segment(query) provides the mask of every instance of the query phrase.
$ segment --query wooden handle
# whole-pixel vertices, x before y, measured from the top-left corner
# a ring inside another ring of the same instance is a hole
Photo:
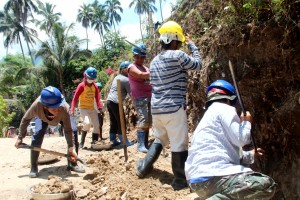
[[[120,80],[118,79],[117,81],[118,95],[119,114],[120,116],[121,128],[123,141],[124,153],[125,158],[125,162],[127,162],[128,158],[127,150],[127,146],[126,142],[127,140],[126,136],[125,123],[123,107],[122,97],[121,84]]]

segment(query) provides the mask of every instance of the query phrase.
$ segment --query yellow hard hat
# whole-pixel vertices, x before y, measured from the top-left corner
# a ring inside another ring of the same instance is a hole
[[[159,28],[159,32],[162,36],[162,34],[175,34],[179,37],[177,39],[182,42],[186,41],[185,40],[185,35],[184,37],[182,29],[180,25],[174,21],[169,21],[165,23]]]

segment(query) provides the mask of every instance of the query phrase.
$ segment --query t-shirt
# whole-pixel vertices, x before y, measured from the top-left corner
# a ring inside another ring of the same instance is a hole
[[[133,99],[137,99],[147,97],[151,97],[152,87],[150,84],[149,80],[138,78],[137,78],[133,76],[128,73],[128,75],[131,91],[131,95]],[[133,68],[136,68],[143,72],[149,72],[149,70],[148,68],[144,66],[140,66],[136,64],[133,63],[128,66],[128,71]]]
[[[126,98],[127,94],[130,94],[130,86],[128,77],[125,76],[121,74],[120,74],[116,76],[113,81],[108,95],[107,100],[111,101],[115,103],[118,103],[118,95],[117,80],[120,80],[121,86],[122,100],[124,100]]]
[[[99,110],[100,109],[103,107],[103,106],[100,100],[99,90],[95,83],[94,83],[91,85],[90,86],[85,83],[85,81],[81,83],[77,86],[72,102],[71,109],[73,112],[79,98],[79,103],[78,107],[81,109],[93,110],[94,108],[94,101],[96,101]]]

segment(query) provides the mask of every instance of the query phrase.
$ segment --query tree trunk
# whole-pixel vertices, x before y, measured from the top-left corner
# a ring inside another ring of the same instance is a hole
[[[162,22],[165,20],[163,20],[162,7],[162,0],[159,0],[160,4],[160,9]]]
[[[87,42],[87,51],[88,49],[88,35],[87,28],[86,26],[86,30]]]
[[[149,9],[148,13],[148,17],[149,29],[149,36],[151,37],[153,35],[154,31],[154,25],[152,15],[152,13]]]
[[[25,57],[23,48],[22,43],[20,38],[20,34],[18,32],[18,40],[19,40],[22,53],[24,62],[25,62]]]
[[[63,85],[63,73],[61,69],[58,69],[59,77],[59,88],[62,94],[65,96],[65,92],[63,88],[64,88]]]
[[[144,40],[142,32],[142,26],[141,15],[139,15],[140,25],[140,27],[141,37],[144,44]]]
[[[24,38],[26,42],[28,49],[29,55],[30,55],[33,66],[35,66],[34,60],[32,56],[31,50],[29,46],[28,40],[28,36],[26,30],[25,31],[25,26],[24,19],[22,19],[22,23],[24,30],[24,37],[26,38]]]

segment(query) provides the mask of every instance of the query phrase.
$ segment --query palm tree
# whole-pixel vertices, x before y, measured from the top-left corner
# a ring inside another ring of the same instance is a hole
[[[100,40],[101,40],[104,47],[105,47],[104,35],[104,31],[108,30],[110,25],[109,21],[108,20],[108,16],[107,18],[105,7],[102,5],[98,4],[97,7],[95,4],[93,7],[93,16],[91,22],[91,26],[94,27],[95,30],[98,31],[98,32],[100,36]],[[94,4],[96,2],[95,0]]]
[[[65,72],[66,68],[71,60],[80,56],[90,56],[91,53],[88,51],[80,51],[79,48],[80,44],[86,40],[80,40],[74,36],[69,36],[69,32],[74,26],[74,24],[69,25],[68,27],[64,27],[59,24],[54,24],[53,29],[53,36],[50,40],[54,41],[46,41],[42,42],[41,47],[36,54],[36,57],[39,56],[43,57],[45,67],[53,73],[55,73],[60,90],[64,93],[63,89]]]
[[[115,23],[117,24],[121,21],[121,17],[118,13],[117,10],[119,10],[122,14],[123,12],[123,8],[122,10],[121,4],[119,0],[108,0],[105,2],[105,6],[107,10],[108,17],[110,20],[111,25],[115,26],[114,27],[115,32],[116,32]]]
[[[25,57],[22,43],[20,35],[22,34],[24,38],[26,38],[28,42],[34,43],[34,38],[36,34],[36,31],[26,26],[24,27],[20,24],[19,20],[11,13],[13,12],[0,12],[0,32],[4,33],[5,38],[4,43],[4,47],[7,48],[13,44],[15,43],[19,43],[20,45],[23,56],[24,61]]]
[[[37,12],[38,12],[38,9],[33,0],[8,0],[4,7],[4,11],[7,12],[11,11],[14,13],[16,20],[17,18],[22,25],[25,30],[25,25],[27,22],[28,16],[31,16],[33,19],[32,13],[32,11]],[[30,57],[31,57],[32,63],[34,66],[34,61],[32,55],[29,45],[29,43],[35,42],[31,36],[27,35],[28,33],[28,31],[24,31],[24,38],[26,42]],[[38,1],[40,0],[35,0]]]
[[[139,15],[140,23],[140,28],[142,40],[143,42],[144,40],[142,32],[142,26],[141,15],[147,13],[148,15],[152,13],[150,12],[156,11],[156,7],[150,3],[155,3],[155,0],[134,0],[129,4],[129,8],[131,8],[134,4],[135,6],[134,11]],[[152,25],[153,24],[150,24],[150,28]]]
[[[45,31],[48,36],[51,37],[50,33],[55,22],[56,23],[57,23],[61,15],[61,13],[60,12],[56,13],[54,13],[54,9],[56,6],[49,3],[44,4],[40,2],[38,4],[39,9],[38,14],[43,16],[45,18],[42,20],[37,20],[36,23],[37,26],[40,26],[40,29]]]
[[[81,22],[83,27],[86,29],[87,45],[87,51],[88,49],[88,33],[87,29],[90,27],[90,23],[92,19],[93,15],[92,9],[90,5],[83,4],[79,9],[78,12],[77,18],[77,22]]]

